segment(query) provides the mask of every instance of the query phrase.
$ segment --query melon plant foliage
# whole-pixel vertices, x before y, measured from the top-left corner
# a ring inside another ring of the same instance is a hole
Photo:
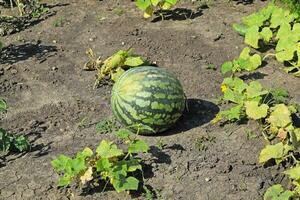
[[[134,190],[138,190],[140,180],[133,176],[136,171],[142,171],[142,167],[140,159],[136,154],[145,153],[149,150],[148,144],[144,141],[136,138],[136,135],[125,129],[120,129],[115,133],[118,138],[123,139],[127,146],[125,149],[121,149],[115,142],[107,140],[102,140],[97,147],[95,151],[87,147],[80,151],[73,158],[62,154],[52,161],[51,163],[54,169],[60,176],[58,182],[58,186],[62,187],[67,186],[73,183],[83,186],[86,186],[90,183],[99,183],[104,185],[104,189],[108,183],[113,186],[116,191],[118,192]]]
[[[21,152],[25,151],[29,149],[30,145],[27,139],[22,135],[15,135],[8,133],[5,129],[1,128],[0,129],[0,152],[8,153],[9,152]],[[0,99],[0,113],[6,111],[8,107],[6,101],[5,101],[2,99]]]
[[[256,49],[259,49],[266,45],[275,45],[275,56],[278,61],[283,63],[287,63],[290,65],[288,67],[284,67],[284,71],[291,73],[296,76],[300,77],[300,31],[299,14],[295,13],[283,8],[279,7],[272,3],[271,2],[268,6],[259,11],[248,16],[244,17],[241,24],[233,24],[233,28],[241,35],[245,36],[244,42],[248,45]]]
[[[261,66],[263,60],[267,57],[271,55],[275,56],[277,60],[288,65],[284,70],[296,76],[300,76],[300,27],[298,14],[291,12],[287,9],[281,8],[270,2],[268,6],[259,11],[248,16],[244,17],[241,24],[233,24],[233,28],[241,35],[245,37],[245,43],[255,49],[260,49],[266,45],[275,46],[275,54],[267,54],[262,60],[259,54],[252,54],[249,47],[245,47],[238,58],[224,63],[221,67],[221,73],[228,76],[224,80],[221,86],[223,94],[223,101],[232,105],[227,109],[220,112],[213,121],[238,121],[244,119],[249,119],[256,120],[262,127],[262,132],[264,137],[268,142],[259,154],[258,161],[261,165],[272,161],[278,165],[284,162],[290,167],[283,172],[291,180],[292,186],[286,189],[278,183],[267,189],[264,195],[264,200],[291,200],[300,198],[300,167],[299,162],[300,128],[295,125],[293,120],[293,116],[300,112],[296,105],[289,102],[288,98],[289,96],[287,91],[283,89],[266,89],[257,81],[252,81],[246,82],[237,76],[240,73],[246,71],[253,71]]]
[[[158,10],[168,10],[170,9],[177,4],[178,0],[136,0],[136,6],[141,10],[144,12],[143,17],[147,19],[148,18],[152,17],[155,11]]]
[[[88,71],[93,70],[97,70],[97,78],[94,87],[96,87],[100,84],[104,82],[105,80],[109,80],[116,81],[127,69],[144,65],[149,63],[146,60],[139,56],[133,53],[133,49],[129,48],[128,50],[120,50],[115,53],[106,59],[102,61],[101,57],[97,57],[92,49],[88,49],[86,52],[90,60],[86,62],[83,68],[83,69]]]

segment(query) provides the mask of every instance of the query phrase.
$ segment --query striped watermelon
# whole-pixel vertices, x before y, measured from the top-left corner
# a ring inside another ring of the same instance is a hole
[[[182,114],[185,107],[185,95],[182,87],[179,81],[176,77],[165,70],[164,69],[150,66],[143,66],[130,69],[120,76],[120,77],[113,86],[111,102],[113,112],[118,121],[129,127],[133,125],[145,125],[153,129],[157,133],[164,131],[172,126],[179,118]],[[147,130],[138,132],[142,134],[148,134],[153,132]]]

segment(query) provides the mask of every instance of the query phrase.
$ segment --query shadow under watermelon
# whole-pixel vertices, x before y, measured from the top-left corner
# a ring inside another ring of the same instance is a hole
[[[187,105],[188,109],[186,109],[181,117],[173,127],[166,131],[157,135],[157,134],[154,136],[164,136],[176,134],[181,133],[187,131],[196,127],[199,127],[203,125],[208,123],[213,120],[219,111],[219,107],[215,104],[209,101],[204,100],[200,99],[196,99],[192,98],[187,100]]]

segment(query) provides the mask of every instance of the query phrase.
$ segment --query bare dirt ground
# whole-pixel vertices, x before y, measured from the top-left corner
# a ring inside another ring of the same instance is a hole
[[[171,200],[259,200],[270,185],[286,181],[280,173],[281,169],[277,167],[264,167],[258,164],[258,155],[264,144],[257,124],[250,122],[241,125],[231,124],[221,126],[209,124],[219,110],[216,101],[220,95],[220,84],[223,78],[218,70],[222,63],[238,56],[243,47],[243,39],[232,30],[231,24],[240,20],[244,16],[264,6],[266,2],[256,1],[252,4],[245,5],[221,0],[215,1],[211,7],[196,10],[196,5],[191,3],[179,3],[176,14],[168,16],[163,21],[156,17],[152,22],[141,19],[141,14],[130,0],[125,0],[118,4],[113,1],[92,1],[63,0],[58,3],[49,1],[53,14],[44,20],[18,33],[12,34],[3,38],[4,43],[9,45],[4,49],[0,58],[0,96],[6,100],[10,107],[7,113],[1,117],[1,126],[13,133],[23,134],[28,137],[32,145],[31,151],[25,154],[9,155],[0,163],[0,199],[32,199],[144,199],[143,196],[132,197],[126,193],[118,193],[111,191],[92,190],[84,192],[77,188],[60,190],[56,186],[57,176],[49,163],[59,154],[73,155],[86,146],[95,147],[102,138],[113,138],[113,136],[96,134],[95,124],[111,115],[110,102],[110,94],[111,86],[106,86],[93,90],[92,86],[95,80],[95,73],[81,70],[86,59],[85,50],[90,47],[99,55],[106,57],[118,50],[132,46],[139,55],[143,56],[174,73],[182,83],[189,101],[190,108],[174,128],[159,136],[141,137],[153,145],[149,153],[144,158],[146,183],[157,190],[161,199]],[[265,87],[283,87],[289,90],[292,101],[300,102],[299,79],[285,73],[280,69],[280,65],[271,59],[269,63],[247,78],[260,79]],[[78,127],[78,122],[87,117],[87,125],[83,128]],[[257,133],[258,137],[249,139],[246,134],[251,131]],[[155,147],[159,140],[167,146],[161,150]],[[59,28],[52,25],[60,19],[64,24]],[[201,143],[201,138],[211,138],[211,140]],[[122,9],[123,13],[117,12],[116,9]]]

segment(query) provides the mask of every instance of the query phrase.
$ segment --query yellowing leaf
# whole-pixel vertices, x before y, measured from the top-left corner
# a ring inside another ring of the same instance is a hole
[[[161,10],[169,10],[172,6],[172,4],[168,2],[164,2],[161,8],[163,9]]]
[[[249,28],[248,29],[248,30],[245,36],[245,43],[249,45],[254,48],[259,48],[258,44],[259,38],[260,40],[259,27],[257,26],[253,26]]]
[[[136,67],[141,65],[145,62],[144,61],[141,57],[130,57],[126,58],[126,59],[124,63],[124,65],[132,67]]]
[[[80,178],[82,184],[86,184],[87,182],[92,180],[93,178],[92,173],[93,175],[93,172],[92,167],[89,167],[86,171]]]
[[[125,70],[121,68],[117,68],[114,72],[111,73],[111,81],[112,79],[115,83],[119,77],[125,72]]]
[[[259,106],[259,102],[255,101],[247,101],[246,103],[245,101],[246,112],[247,116],[252,119],[257,120],[263,118],[265,118],[267,116],[269,107],[267,104],[263,104]]]
[[[278,127],[280,128],[284,128],[290,124],[291,123],[292,123],[291,113],[287,106],[283,104],[278,104],[273,107],[272,110],[273,110],[271,113],[268,119],[267,120],[271,125],[272,126]]]
[[[264,163],[270,160],[271,159],[279,159],[283,157],[284,153],[284,146],[281,142],[274,145],[266,145],[264,149],[260,152],[259,159],[259,163]]]
[[[267,92],[269,91],[263,90],[263,88],[259,81],[251,81],[249,85],[246,90],[247,92],[247,97],[250,98],[260,97],[259,96],[269,93]]]
[[[299,166],[292,168],[288,170],[284,171],[284,174],[288,175],[291,179],[296,180],[300,180],[300,166]]]
[[[152,6],[149,6],[144,12],[143,17],[146,19],[151,18],[153,15],[154,11]]]
[[[268,43],[268,41],[269,43],[273,35],[273,33],[269,27],[264,27],[260,33],[260,34],[264,41]]]
[[[103,158],[109,158],[121,156],[123,153],[124,152],[120,149],[118,149],[117,145],[112,143],[105,140],[102,140],[100,144],[99,145],[96,150],[97,154]]]

